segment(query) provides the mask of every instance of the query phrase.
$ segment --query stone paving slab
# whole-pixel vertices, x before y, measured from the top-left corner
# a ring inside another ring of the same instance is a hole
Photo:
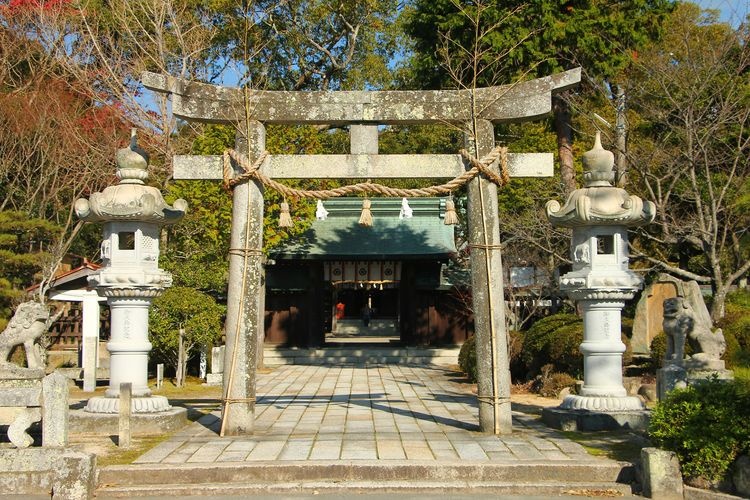
[[[136,464],[186,464],[270,461],[390,461],[511,463],[549,461],[568,463],[602,460],[590,455],[581,447],[527,414],[514,412],[514,433],[508,436],[493,436],[479,432],[476,397],[465,386],[453,381],[455,372],[436,367],[389,365],[385,366],[341,367],[286,365],[258,377],[255,435],[219,438],[220,419],[218,410],[204,416],[135,460]]]

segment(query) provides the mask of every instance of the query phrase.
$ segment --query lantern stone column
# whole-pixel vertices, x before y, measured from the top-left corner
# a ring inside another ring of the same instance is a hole
[[[120,183],[106,188],[100,193],[93,193],[90,198],[77,200],[75,206],[77,215],[86,222],[104,222],[104,239],[101,246],[101,253],[103,266],[99,272],[89,277],[89,284],[96,289],[100,296],[106,297],[110,309],[111,332],[107,348],[110,353],[110,384],[103,397],[92,397],[87,404],[84,411],[94,413],[117,413],[119,408],[120,383],[132,384],[132,409],[134,413],[150,413],[167,411],[171,408],[166,397],[152,395],[147,383],[148,355],[152,346],[148,339],[148,317],[151,301],[172,284],[171,275],[158,267],[159,239],[162,226],[175,223],[184,216],[188,206],[184,200],[176,200],[173,208],[166,204],[159,190],[144,183],[148,176],[148,155],[136,145],[135,130],[129,147],[118,150],[116,158]]]
[[[560,289],[579,304],[583,314],[584,338],[580,348],[584,358],[584,381],[580,394],[567,396],[559,407],[545,411],[542,417],[548,424],[566,429],[589,430],[623,427],[639,427],[645,424],[644,404],[640,398],[628,395],[622,380],[622,355],[626,348],[621,337],[621,312],[627,301],[632,299],[642,284],[642,278],[629,269],[628,242],[627,228],[651,223],[655,216],[655,205],[612,185],[614,178],[614,154],[602,148],[599,132],[594,147],[583,155],[585,187],[571,193],[563,206],[553,200],[547,203],[547,216],[553,226],[570,227],[573,231],[570,254],[573,270],[560,278]]]

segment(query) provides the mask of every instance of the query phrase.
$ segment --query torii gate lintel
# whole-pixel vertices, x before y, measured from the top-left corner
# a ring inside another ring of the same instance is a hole
[[[161,74],[144,72],[141,79],[144,86],[154,92],[172,94],[172,111],[174,115],[185,120],[209,123],[236,123],[245,121],[245,111],[248,106],[252,118],[266,124],[323,124],[338,125],[353,124],[398,125],[440,123],[461,123],[475,119],[489,120],[494,123],[526,121],[541,118],[551,112],[551,94],[574,87],[580,82],[581,68],[576,68],[545,77],[506,85],[474,89],[419,91],[283,91],[247,90],[196,82]]]

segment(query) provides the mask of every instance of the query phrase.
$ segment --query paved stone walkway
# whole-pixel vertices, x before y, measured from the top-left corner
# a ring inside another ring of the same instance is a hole
[[[147,464],[218,463],[254,461],[316,461],[393,460],[451,462],[462,461],[509,462],[545,460],[575,462],[601,460],[587,454],[582,447],[538,423],[532,415],[514,412],[514,434],[498,437],[478,432],[476,397],[467,391],[466,386],[453,381],[455,373],[442,368],[402,366],[334,367],[290,365],[259,376],[257,392],[256,433],[250,437],[219,437],[219,411],[208,414],[138,458],[134,463]]]

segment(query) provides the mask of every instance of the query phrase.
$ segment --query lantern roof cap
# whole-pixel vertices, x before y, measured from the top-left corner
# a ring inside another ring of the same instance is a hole
[[[75,210],[78,217],[90,222],[127,221],[139,221],[166,225],[178,222],[187,212],[187,202],[182,199],[175,200],[174,206],[168,206],[158,188],[145,185],[144,180],[148,178],[149,155],[137,145],[136,129],[132,129],[130,145],[116,152],[117,176],[121,181],[116,185],[107,187],[101,192],[92,193],[89,199],[82,198],[75,201]]]
[[[602,147],[600,133],[597,131],[594,147],[583,155],[584,175],[585,187],[571,192],[563,206],[556,200],[548,201],[546,205],[547,218],[553,226],[567,227],[612,225],[637,226],[652,223],[655,217],[655,206],[653,202],[645,201],[621,188],[612,186],[614,178],[614,154]]]

